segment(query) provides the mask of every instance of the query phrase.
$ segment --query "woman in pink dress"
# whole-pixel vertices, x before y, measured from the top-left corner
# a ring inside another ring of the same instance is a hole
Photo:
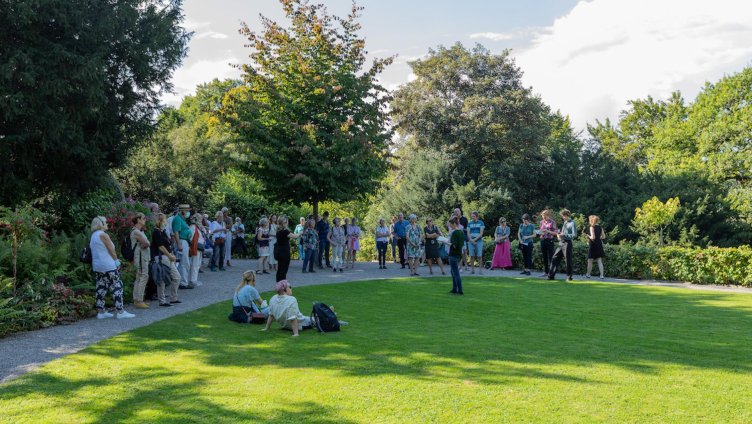
[[[354,264],[356,259],[356,255],[360,248],[359,241],[360,233],[360,229],[357,223],[357,218],[352,217],[351,221],[351,225],[347,227],[348,246],[349,256],[351,263],[350,268],[354,268]]]
[[[511,267],[512,265],[510,250],[510,242],[509,238],[511,230],[506,224],[506,220],[503,217],[499,219],[499,226],[497,226],[494,234],[495,242],[495,248],[492,260],[491,269],[505,269]]]

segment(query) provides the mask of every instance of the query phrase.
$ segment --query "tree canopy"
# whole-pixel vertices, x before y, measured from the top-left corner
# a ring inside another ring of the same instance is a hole
[[[345,18],[329,16],[324,5],[295,0],[281,0],[281,5],[291,25],[286,27],[262,16],[263,31],[258,34],[244,24],[240,31],[249,41],[251,63],[242,65],[244,84],[228,93],[219,116],[237,135],[232,149],[240,166],[264,185],[265,193],[274,199],[311,203],[316,211],[319,202],[326,200],[345,201],[361,198],[374,191],[387,169],[388,147],[392,134],[386,109],[389,98],[387,90],[380,85],[377,78],[384,68],[392,62],[392,58],[377,59],[366,69],[365,41],[357,34],[361,27],[358,21],[361,8],[354,4],[351,13]]]
[[[189,34],[179,25],[183,18],[180,0],[49,0],[44,2],[26,1],[1,2],[0,19],[0,123],[0,204],[13,204],[38,198],[53,192],[76,195],[95,187],[109,176],[108,170],[124,162],[129,149],[147,136],[152,129],[161,93],[170,89],[170,76],[185,55]]]

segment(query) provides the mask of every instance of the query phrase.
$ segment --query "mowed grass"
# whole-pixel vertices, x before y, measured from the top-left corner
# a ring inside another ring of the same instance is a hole
[[[263,334],[258,325],[242,325],[228,322],[229,302],[209,307],[118,336],[61,359],[0,388],[0,422],[108,423],[263,422],[317,423],[544,422],[751,422],[752,410],[752,295],[718,293],[577,281],[572,284],[519,279],[464,279],[465,297],[449,296],[449,279],[401,279],[361,282],[293,289],[306,313],[315,299],[333,304],[342,319],[352,322],[342,332],[322,335],[307,330],[297,339],[278,329]]]

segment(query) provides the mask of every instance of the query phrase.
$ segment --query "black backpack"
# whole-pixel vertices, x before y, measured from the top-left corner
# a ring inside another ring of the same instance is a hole
[[[313,326],[323,333],[340,331],[340,326],[339,321],[335,313],[324,303],[314,303],[311,315],[311,319]]]
[[[132,229],[128,237],[123,238],[120,249],[121,249],[121,253],[123,257],[126,261],[131,262],[134,260],[135,255],[134,250],[135,252],[135,247],[129,242],[130,236],[133,230]]]
[[[89,244],[82,249],[79,260],[83,263],[92,265],[91,264],[93,263],[92,254]]]

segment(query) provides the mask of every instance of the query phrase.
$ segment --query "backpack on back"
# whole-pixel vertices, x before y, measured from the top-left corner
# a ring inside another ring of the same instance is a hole
[[[120,249],[121,249],[121,253],[123,257],[126,261],[133,262],[135,255],[134,250],[135,252],[135,246],[131,245],[130,240],[129,240],[133,230],[132,229],[128,237],[123,238]]]
[[[88,245],[83,248],[79,258],[81,262],[87,264],[91,265],[93,262],[92,253],[89,245]]]
[[[335,313],[324,303],[314,303],[311,315],[311,320],[315,328],[317,328],[321,333],[341,331],[339,321]]]

